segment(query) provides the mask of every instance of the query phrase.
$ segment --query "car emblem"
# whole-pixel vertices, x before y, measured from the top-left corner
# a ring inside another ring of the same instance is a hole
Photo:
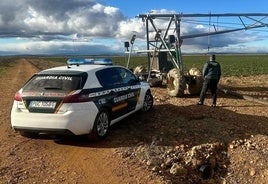
[[[42,96],[44,96],[44,92],[43,92],[39,94]]]

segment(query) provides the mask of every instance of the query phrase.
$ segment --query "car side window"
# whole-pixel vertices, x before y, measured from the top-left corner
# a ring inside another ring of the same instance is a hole
[[[124,85],[131,85],[137,81],[137,79],[135,75],[130,72],[130,71],[123,68],[118,68],[118,70],[122,79]]]
[[[96,75],[101,85],[105,87],[109,87],[122,85],[123,81],[122,82],[122,78],[120,74],[116,68],[106,68],[108,69],[101,70],[97,72],[96,71]]]

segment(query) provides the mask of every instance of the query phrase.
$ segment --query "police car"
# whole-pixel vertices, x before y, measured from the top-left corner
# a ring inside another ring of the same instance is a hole
[[[28,137],[34,137],[41,133],[52,134],[90,135],[88,136],[95,139],[102,139],[106,137],[110,126],[137,111],[149,111],[153,106],[153,97],[147,82],[141,80],[129,70],[120,66],[113,66],[111,59],[69,59],[67,62],[68,65],[44,70],[32,76],[26,84],[15,94],[13,106],[11,112],[11,124],[13,129],[22,135]]]

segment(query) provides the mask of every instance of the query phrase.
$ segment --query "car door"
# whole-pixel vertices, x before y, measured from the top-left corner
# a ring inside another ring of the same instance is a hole
[[[126,89],[127,103],[128,104],[127,109],[128,107],[128,112],[135,110],[135,109],[137,105],[140,93],[141,87],[140,82],[136,76],[130,71],[124,68],[120,68],[122,67],[118,68],[119,73],[122,78],[122,87],[123,85]]]
[[[111,119],[115,119],[129,112],[128,107],[127,96],[127,92],[128,88],[123,84],[122,78],[119,71],[116,67],[110,67],[97,72],[96,74],[103,88],[102,90],[105,91],[105,96],[101,97],[105,100],[105,104],[101,104],[111,108]]]

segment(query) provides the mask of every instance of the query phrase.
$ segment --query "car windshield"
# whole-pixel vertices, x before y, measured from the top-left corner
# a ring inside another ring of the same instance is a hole
[[[62,75],[36,75],[31,78],[31,80],[25,85],[24,90],[25,91],[36,91],[55,90],[59,90],[59,91],[67,93],[71,91],[76,90],[81,88],[81,78],[80,76]]]

